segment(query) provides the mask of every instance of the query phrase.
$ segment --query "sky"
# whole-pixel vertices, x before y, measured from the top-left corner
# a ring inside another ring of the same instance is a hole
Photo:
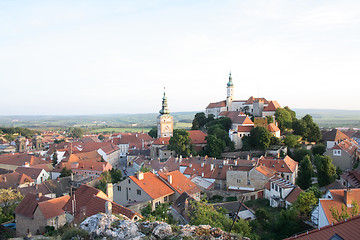
[[[226,96],[226,84],[231,70],[234,85],[235,100],[245,100],[252,96],[278,101],[280,105],[294,108],[360,110],[359,98],[360,54],[360,1],[302,0],[229,0],[135,1],[111,1],[107,0],[89,1],[0,1],[0,78],[1,100],[0,115],[66,115],[144,113],[152,113],[160,111],[163,92],[165,86],[170,112],[203,111],[209,103],[224,100]]]

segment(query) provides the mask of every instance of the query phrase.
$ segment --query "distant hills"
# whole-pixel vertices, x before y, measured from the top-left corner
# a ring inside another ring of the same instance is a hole
[[[146,114],[117,114],[95,115],[83,115],[79,116],[73,115],[49,116],[44,115],[38,116],[0,116],[0,126],[7,127],[24,127],[42,129],[54,128],[61,129],[77,126],[96,128],[113,127],[151,127],[156,126],[156,120],[159,113],[148,113]],[[321,127],[341,127],[360,128],[360,110],[341,110],[319,109],[292,109],[296,112],[298,119],[308,114],[312,115],[314,120]],[[182,123],[190,125],[195,115],[198,111],[192,112],[179,112],[171,113],[174,117],[175,122]]]

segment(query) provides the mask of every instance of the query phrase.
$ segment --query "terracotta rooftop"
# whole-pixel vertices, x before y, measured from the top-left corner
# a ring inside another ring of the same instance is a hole
[[[274,170],[278,172],[282,172],[293,173],[296,171],[296,168],[298,165],[299,164],[288,156],[287,155],[284,159],[267,157],[263,157],[259,158],[259,165],[262,165]]]
[[[154,174],[150,172],[145,172],[147,173],[143,173],[143,178],[144,179],[140,180],[135,176],[130,176],[130,179],[135,183],[142,189],[153,199],[158,199],[156,198],[167,196],[174,193],[175,192]]]
[[[276,172],[275,170],[269,168],[262,165],[259,166],[255,168],[258,172],[259,172],[265,176],[269,178],[275,176]]]
[[[276,124],[275,123],[270,123],[267,127],[268,131],[271,132],[277,132],[281,130],[276,126]]]
[[[240,132],[251,132],[252,129],[254,129],[254,126],[238,126],[237,131]]]
[[[239,111],[229,111],[227,112],[221,112],[219,116],[227,117],[230,118],[233,124],[248,125],[254,125],[254,124],[248,116]]]
[[[206,109],[211,108],[217,108],[226,107],[226,102],[225,100],[223,101],[212,103],[210,103],[206,108]]]
[[[33,179],[39,178],[38,177],[43,170],[43,169],[38,168],[26,167],[18,167],[15,171],[21,174],[25,174]]]
[[[165,173],[161,171],[158,172],[160,178],[162,178],[165,182],[171,186],[173,190],[177,191],[180,195],[184,192],[186,192],[191,195],[201,191],[200,190],[196,185],[196,184],[183,175],[180,171],[176,170],[168,173]],[[169,176],[171,176],[172,182],[169,182]]]
[[[13,172],[9,173],[0,175],[0,188],[13,188],[15,189],[20,185],[28,183],[28,184],[33,183],[34,183],[34,181],[31,177],[26,175],[26,174],[16,172]]]
[[[28,193],[16,208],[14,212],[16,213],[14,214],[19,214],[26,217],[31,218],[33,218],[33,215],[37,207],[39,202],[43,202],[44,201],[52,199],[44,196],[40,196],[36,194],[30,193]]]
[[[30,154],[24,153],[23,154],[19,154],[0,156],[0,164],[14,165],[18,166],[22,166],[26,163],[29,163],[29,165],[35,165],[48,163],[44,160],[43,160],[40,158]]]
[[[157,138],[153,143],[153,145],[168,145],[169,143],[170,137],[160,137],[162,138]]]
[[[291,203],[294,203],[297,199],[301,192],[303,192],[302,188],[301,190],[297,185],[288,195],[285,199],[285,201],[287,201]]]
[[[349,139],[350,138],[339,130],[335,129],[334,129],[330,131],[322,131],[322,137],[323,141],[333,141],[337,142],[341,141],[345,139]]]
[[[342,141],[335,145],[332,149],[340,149],[346,152],[350,155],[353,155],[356,150],[360,155],[360,147],[357,142],[351,139],[346,139]]]
[[[187,131],[189,134],[190,139],[191,137],[191,144],[206,144],[207,142],[205,138],[207,137],[207,134],[199,130],[191,130]]]
[[[50,199],[46,201],[39,202],[38,205],[45,219],[50,219],[63,214],[66,212],[62,209],[66,203],[70,198],[69,194],[65,196],[59,197],[58,198]]]
[[[317,229],[316,229],[287,238],[287,240],[293,239],[310,240],[326,240],[333,239],[331,240],[352,239],[357,239],[358,236],[360,236],[360,216],[356,216],[350,219],[343,221]]]
[[[252,95],[246,102],[245,104],[249,105],[247,104],[252,104],[256,101],[262,101],[266,104],[270,103],[264,98],[254,98]]]
[[[262,110],[266,112],[267,111],[276,111],[277,108],[281,108],[281,107],[278,103],[277,101],[270,101],[268,105],[269,106],[267,106]]]

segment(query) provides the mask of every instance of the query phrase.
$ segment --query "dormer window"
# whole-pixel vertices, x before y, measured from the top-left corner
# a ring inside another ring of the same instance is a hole
[[[337,149],[334,149],[333,151],[333,155],[336,156],[341,156],[341,150]]]

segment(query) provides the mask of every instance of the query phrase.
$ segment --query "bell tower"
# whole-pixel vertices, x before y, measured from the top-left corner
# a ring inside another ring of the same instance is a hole
[[[231,72],[230,70],[229,76],[229,80],[227,84],[227,94],[226,103],[227,111],[232,111],[233,94],[234,85],[233,84],[232,79]]]
[[[167,102],[167,98],[165,92],[165,87],[164,90],[164,94],[162,100],[162,107],[160,111],[159,112],[160,114],[157,119],[157,134],[158,138],[163,137],[172,137],[173,135],[173,116],[170,115],[170,112],[168,108]]]

